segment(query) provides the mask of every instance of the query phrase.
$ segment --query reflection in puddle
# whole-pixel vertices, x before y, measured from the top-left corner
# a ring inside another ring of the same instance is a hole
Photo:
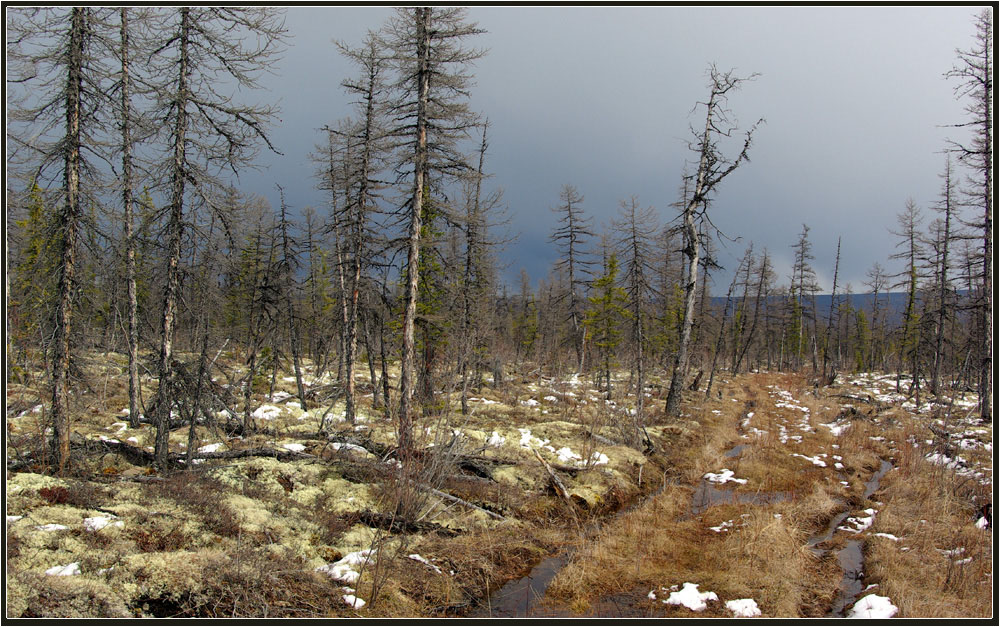
[[[740,444],[732,448],[724,453],[724,457],[729,458],[734,458],[740,455],[749,445],[747,444]]]
[[[850,540],[837,554],[838,561],[843,573],[837,596],[832,605],[828,617],[843,617],[847,609],[852,605],[863,590],[863,540]],[[849,515],[851,511],[845,511],[834,516],[824,533],[811,537],[807,543],[808,548],[818,557],[823,556],[828,551],[817,548],[820,544],[831,540],[838,527]],[[879,469],[865,485],[863,496],[867,501],[878,489],[881,480],[892,467],[892,463],[882,460]]]
[[[487,596],[482,607],[469,617],[525,617],[531,615],[532,608],[543,596],[547,587],[558,572],[568,562],[569,554],[562,554],[544,560],[534,567],[526,577],[510,581],[493,594]]]
[[[850,540],[843,549],[838,552],[838,562],[843,571],[843,575],[837,597],[834,601],[828,617],[843,617],[845,610],[852,604],[863,589],[863,556],[861,540]]]
[[[712,483],[703,480],[699,485],[693,496],[691,510],[692,515],[698,515],[710,507],[721,504],[734,503],[758,505],[763,505],[787,500],[793,497],[793,492],[772,492],[742,493],[716,488]]]

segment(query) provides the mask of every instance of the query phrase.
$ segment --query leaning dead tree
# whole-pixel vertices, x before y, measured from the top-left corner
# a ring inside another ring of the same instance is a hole
[[[735,76],[733,69],[722,74],[713,64],[709,69],[710,95],[708,102],[703,103],[706,109],[706,120],[703,130],[694,132],[696,140],[690,143],[690,148],[698,154],[698,169],[691,179],[691,192],[683,200],[681,213],[682,227],[685,239],[684,251],[688,267],[684,292],[684,314],[679,343],[666,404],[667,415],[677,415],[680,406],[683,374],[686,369],[697,296],[697,278],[702,244],[699,223],[707,220],[707,209],[712,193],[721,181],[746,161],[754,132],[763,119],[758,120],[745,134],[743,146],[736,159],[727,159],[722,152],[719,140],[733,135],[739,128],[726,106],[729,94],[737,90],[746,81],[755,79],[759,74],[742,77]]]

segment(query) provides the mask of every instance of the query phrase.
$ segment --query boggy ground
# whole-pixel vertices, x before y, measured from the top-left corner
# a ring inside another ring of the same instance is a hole
[[[189,427],[181,425],[170,434],[175,469],[160,475],[148,467],[154,434],[151,426],[128,427],[123,355],[99,354],[80,361],[90,386],[78,399],[73,424],[74,469],[62,478],[44,474],[39,453],[48,424],[44,388],[10,384],[7,401],[7,616],[428,616],[467,613],[484,594],[564,546],[574,530],[612,513],[656,487],[649,477],[662,477],[673,429],[664,425],[648,430],[656,450],[624,446],[616,418],[628,415],[583,378],[514,380],[497,391],[487,384],[470,399],[471,416],[460,415],[457,394],[440,401],[448,411],[417,420],[418,455],[402,464],[395,456],[395,425],[374,407],[365,374],[358,374],[363,396],[355,425],[343,421],[343,403],[313,402],[303,411],[290,372],[278,377],[272,394],[265,380],[255,392],[253,414],[259,433],[241,435],[225,429],[226,413],[220,410],[217,423],[197,426],[192,467],[184,468]],[[307,389],[329,393],[331,376],[316,378],[307,367]],[[156,381],[144,379],[144,398],[152,398]],[[564,492],[556,493],[552,476],[557,476]],[[329,426],[318,433],[324,414]]]
[[[486,385],[474,395],[470,417],[455,410],[417,421],[422,455],[405,466],[419,469],[401,480],[393,450],[394,428],[365,397],[355,426],[341,421],[343,403],[300,407],[291,376],[279,377],[273,394],[255,394],[257,424],[267,432],[242,438],[211,424],[196,428],[197,464],[158,476],[135,456],[152,445],[152,427],[128,428],[120,408],[125,407],[121,355],[92,357],[103,377],[83,398],[74,424],[77,465],[69,477],[44,476],[27,453],[44,433],[46,409],[31,386],[9,386],[7,432],[7,473],[7,615],[99,617],[162,616],[453,616],[480,612],[486,594],[553,554],[570,556],[536,609],[537,615],[694,616],[686,607],[664,604],[673,587],[690,581],[715,594],[701,616],[732,616],[725,601],[753,597],[765,616],[822,616],[828,611],[842,576],[834,553],[849,532],[835,532],[818,558],[806,545],[842,509],[861,519],[869,507],[878,511],[864,537],[866,582],[894,601],[901,616],[983,616],[991,613],[990,535],[974,526],[973,509],[992,491],[992,429],[962,421],[957,402],[945,418],[943,407],[908,408],[886,392],[887,380],[848,377],[832,387],[815,389],[801,376],[753,373],[720,383],[721,397],[706,401],[701,393],[690,393],[681,419],[664,420],[658,381],[650,382],[649,448],[623,446],[632,398],[622,393],[609,403],[584,377],[516,379],[497,391]],[[862,491],[882,459],[894,464],[870,502]],[[187,450],[187,427],[171,435],[171,452]],[[705,473],[730,481],[705,490]],[[317,433],[323,413],[334,420],[327,432]],[[237,451],[266,455],[244,458],[216,457]],[[316,391],[331,381],[306,377]],[[941,414],[936,435],[925,426]]]
[[[967,415],[975,402],[971,395],[916,407],[895,392],[895,378],[870,375],[838,377],[836,385],[817,389],[801,376],[779,374],[752,374],[735,378],[721,399],[689,405],[686,413],[701,424],[683,480],[668,486],[643,506],[604,526],[598,538],[583,545],[553,580],[537,615],[691,617],[734,617],[727,603],[751,598],[764,617],[821,617],[829,614],[843,576],[837,553],[848,541],[859,541],[864,557],[860,596],[879,595],[895,606],[897,617],[988,617],[992,615],[992,531],[977,527],[978,508],[992,501],[992,428]],[[698,584],[697,593],[715,592],[698,611],[671,602],[682,598],[687,583]],[[869,498],[865,498],[866,487],[884,460],[893,464]],[[837,513],[849,514],[826,539],[825,532]],[[726,483],[706,492],[706,476]],[[851,595],[844,611],[849,614],[855,599]]]

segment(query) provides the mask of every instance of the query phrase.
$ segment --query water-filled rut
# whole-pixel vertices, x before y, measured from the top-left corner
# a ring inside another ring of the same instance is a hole
[[[573,549],[568,549],[556,555],[546,558],[534,565],[528,574],[520,578],[509,581],[498,589],[487,594],[478,608],[467,616],[476,618],[491,617],[513,618],[536,616],[556,616],[549,611],[539,610],[539,604],[551,582],[573,556]],[[862,540],[850,540],[836,557],[844,574],[828,617],[842,617],[863,590],[863,561]],[[692,497],[690,516],[696,516],[712,506],[725,503],[763,505],[793,499],[794,492],[770,492],[742,493],[718,488],[707,480],[701,480]],[[806,544],[818,557],[828,552],[818,546],[832,539],[838,528],[850,514],[852,510],[845,510],[834,516],[823,533],[811,537]],[[645,504],[662,491],[662,487],[656,491],[643,497],[633,504],[620,510],[613,516],[591,524],[585,534],[589,536],[611,521]],[[862,499],[867,500],[878,489],[881,479],[892,467],[891,463],[882,461],[879,469],[866,484]],[[725,457],[736,457],[746,449],[748,445],[740,445],[726,452]]]

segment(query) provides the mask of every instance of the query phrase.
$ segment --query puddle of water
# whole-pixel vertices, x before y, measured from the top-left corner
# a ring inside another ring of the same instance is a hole
[[[869,481],[865,483],[865,488],[863,496],[866,499],[870,498],[874,492],[878,490],[880,481],[888,471],[892,468],[892,464],[882,459],[880,468]]]
[[[818,557],[825,554],[827,550],[815,548],[818,545],[831,540],[838,526],[849,516],[850,512],[846,511],[840,513],[833,517],[824,533],[813,536],[807,541],[807,547]]]
[[[527,576],[509,581],[497,590],[488,594],[479,607],[466,616],[472,618],[487,618],[491,617],[516,618],[533,616],[540,617],[557,617],[562,615],[554,610],[538,607],[548,586],[558,573],[570,561],[574,551],[570,549],[537,563]],[[584,537],[589,537],[596,533],[611,520],[617,519],[634,510],[660,494],[666,486],[663,484],[649,494],[641,496],[627,506],[622,508],[609,517],[592,521],[585,528]]]
[[[743,493],[720,489],[710,482],[703,480],[699,485],[692,498],[691,515],[697,515],[716,504],[735,503],[757,505],[763,505],[791,499],[794,493],[788,492],[771,492]]]
[[[569,554],[565,553],[544,560],[535,566],[526,577],[510,581],[493,594],[488,594],[481,608],[468,616],[473,618],[494,617],[529,617],[536,603],[541,600],[548,586],[562,567],[568,562]]]
[[[843,618],[847,609],[852,606],[863,590],[863,570],[864,558],[862,548],[863,540],[849,540],[837,554],[838,562],[843,572],[843,576],[828,617]],[[827,551],[815,548],[820,544],[831,539],[839,526],[849,515],[849,510],[838,514],[832,519],[826,531],[809,539],[807,546],[817,556],[823,556]],[[878,471],[875,472],[870,480],[866,482],[863,497],[867,500],[878,490],[881,479],[893,467],[891,463],[883,460]]]
[[[740,455],[749,445],[747,444],[740,444],[732,448],[724,453],[724,457],[729,458],[734,458]]]
[[[863,557],[861,540],[851,540],[838,554],[838,562],[844,573],[837,596],[827,617],[843,617],[846,609],[853,604],[857,597],[863,590]]]

